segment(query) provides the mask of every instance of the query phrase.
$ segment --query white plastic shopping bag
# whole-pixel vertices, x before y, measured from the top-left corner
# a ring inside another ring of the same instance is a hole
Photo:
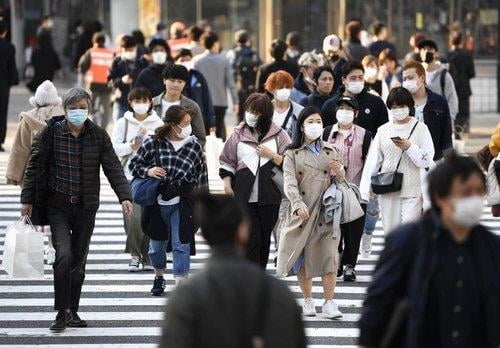
[[[3,268],[10,276],[18,278],[43,278],[44,274],[44,237],[42,233],[36,231],[29,218],[26,216],[21,218],[16,222],[8,226],[5,238],[2,263]]]

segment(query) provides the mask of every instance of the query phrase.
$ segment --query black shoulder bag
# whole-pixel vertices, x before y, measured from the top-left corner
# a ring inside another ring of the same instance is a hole
[[[375,194],[385,194],[390,193],[397,192],[401,191],[403,178],[403,173],[399,172],[398,171],[404,152],[403,150],[402,152],[397,165],[395,171],[391,172],[380,173],[371,177],[371,185],[372,189]],[[407,140],[410,139],[418,123],[418,120],[413,127]]]

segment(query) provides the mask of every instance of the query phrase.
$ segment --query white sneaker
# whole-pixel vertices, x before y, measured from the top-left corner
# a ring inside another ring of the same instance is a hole
[[[136,272],[141,271],[141,263],[139,257],[133,256],[129,264],[128,271],[131,272]]]
[[[48,248],[45,252],[46,259],[46,263],[49,265],[50,265],[54,264],[56,256],[56,252],[54,248]]]
[[[166,255],[166,259],[167,263],[173,263],[173,253],[171,252],[167,252]]]
[[[364,233],[362,236],[361,243],[361,248],[360,246],[361,252],[361,256],[365,259],[370,257],[372,248],[371,241],[372,243],[372,235],[369,235]]]
[[[312,298],[305,298],[302,307],[302,311],[304,316],[316,316],[317,313],[316,312],[314,301]]]
[[[337,319],[342,317],[342,313],[340,312],[336,303],[332,300],[328,300],[323,304],[322,309],[322,313],[324,317],[331,319]]]

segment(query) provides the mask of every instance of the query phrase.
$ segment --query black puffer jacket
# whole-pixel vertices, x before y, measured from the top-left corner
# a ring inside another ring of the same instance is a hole
[[[131,200],[129,185],[119,161],[114,150],[109,136],[104,129],[95,125],[92,121],[86,120],[83,136],[82,171],[82,202],[86,210],[97,210],[99,206],[100,180],[100,166],[102,165],[104,172],[120,201]],[[47,126],[40,131],[33,141],[31,156],[26,169],[21,196],[21,204],[33,204],[33,211],[32,220],[35,225],[47,225],[45,208],[49,191],[48,185],[50,172],[50,163],[53,152],[53,135],[55,123],[63,120],[65,116],[58,116],[47,121]]]

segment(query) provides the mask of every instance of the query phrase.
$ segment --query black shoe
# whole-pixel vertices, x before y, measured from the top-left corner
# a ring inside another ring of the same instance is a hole
[[[88,326],[86,321],[81,319],[77,313],[78,312],[72,312],[72,319],[67,325],[68,327],[72,327],[83,328]]]
[[[341,277],[342,276],[344,272],[343,267],[344,266],[340,265],[337,272],[337,278]]]
[[[0,145],[0,152],[5,152],[5,148],[4,150],[3,145]]]
[[[63,310],[62,310],[58,312],[58,313],[55,320],[50,327],[50,330],[55,331],[64,331],[68,325],[72,320],[72,316],[70,312],[67,312]]]
[[[151,290],[152,295],[155,296],[160,296],[164,294],[165,285],[165,281],[163,277],[156,276],[154,280],[154,284],[152,289]]]
[[[344,274],[344,281],[348,282],[352,282],[356,280],[356,273],[353,266],[348,265],[345,267]]]

